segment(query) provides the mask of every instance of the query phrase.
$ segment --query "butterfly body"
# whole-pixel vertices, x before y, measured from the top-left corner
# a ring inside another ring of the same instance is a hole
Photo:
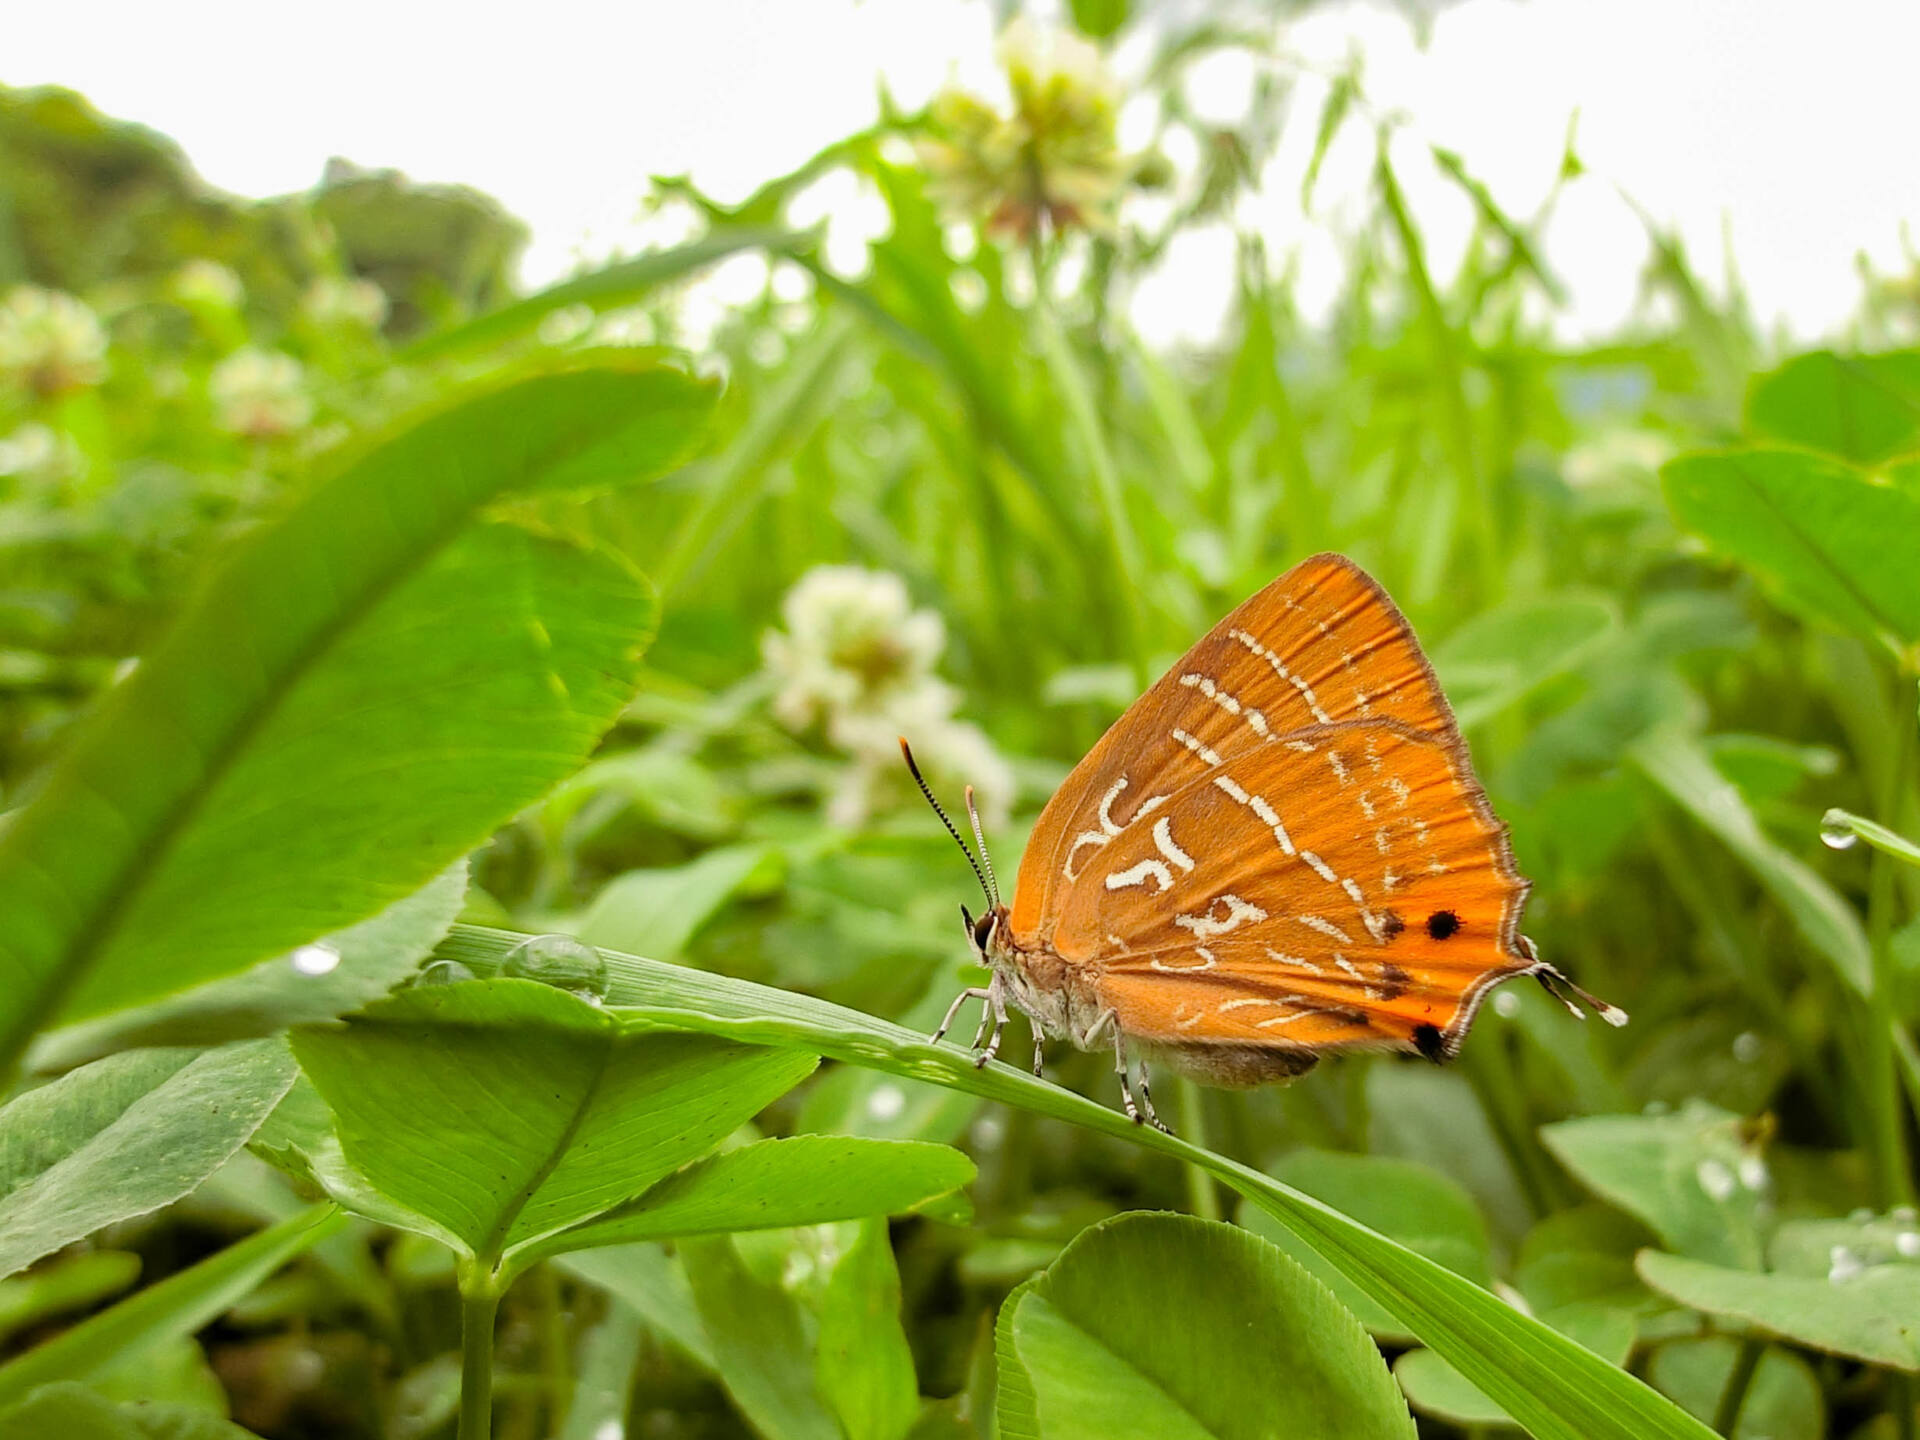
[[[1528,888],[1477,780],[1451,711],[1405,619],[1377,583],[1342,556],[1320,555],[1299,564],[1227,616],[1118,720],[1045,806],[1023,858],[1013,900],[968,923],[970,941],[994,977],[983,992],[991,1056],[1009,1005],[1029,1015],[1037,1032],[1090,1049],[1112,1046],[1130,1111],[1129,1045],[1214,1085],[1244,1086],[1294,1078],[1330,1051],[1399,1049],[1441,1061],[1455,1053],[1483,997],[1498,983],[1526,973],[1578,996],[1615,1024],[1626,1017],[1579,991],[1540,959],[1518,929]]]

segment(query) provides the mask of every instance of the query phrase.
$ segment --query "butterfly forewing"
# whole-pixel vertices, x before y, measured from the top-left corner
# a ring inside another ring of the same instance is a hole
[[[1315,1049],[1400,1046],[1430,1053],[1451,1051],[1488,985],[1533,967],[1515,933],[1527,886],[1514,870],[1501,827],[1488,812],[1457,740],[1389,720],[1307,727],[1225,760],[1170,794],[1142,794],[1142,814],[1091,855],[1064,896],[1050,945],[1064,959],[1097,975],[1098,994],[1126,1034],[1165,1046],[1272,1045]]]
[[[1126,712],[1078,765],[1043,812],[1023,857],[1011,920],[1016,938],[1043,940],[1095,855],[1112,843],[1151,797],[1171,795],[1244,752],[1306,727],[1351,721],[1396,721],[1420,731],[1456,737],[1450,711],[1405,619],[1380,587],[1360,569],[1338,555],[1318,555],[1293,568],[1232,612]]]

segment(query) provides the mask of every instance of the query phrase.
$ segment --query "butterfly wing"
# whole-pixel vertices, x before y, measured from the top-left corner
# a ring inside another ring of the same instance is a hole
[[[1453,1052],[1488,988],[1537,964],[1517,929],[1527,890],[1455,734],[1426,732],[1398,721],[1351,721],[1298,729],[1208,766],[1192,781],[1163,795],[1143,792],[1137,819],[1101,847],[1088,847],[1050,935],[1051,948],[1092,978],[1099,999],[1130,1037],[1169,1047],[1403,1048],[1438,1058]]]
[[[1405,618],[1377,582],[1344,557],[1323,553],[1298,564],[1228,615],[1127,711],[1081,761],[1042,812],[1022,859],[1011,919],[1013,935],[1025,945],[1044,940],[1095,854],[1113,842],[1153,797],[1170,795],[1245,752],[1293,730],[1355,720],[1391,720],[1421,731],[1457,737],[1451,712]]]

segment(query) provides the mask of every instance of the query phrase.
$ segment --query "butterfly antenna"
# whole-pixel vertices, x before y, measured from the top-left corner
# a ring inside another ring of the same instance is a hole
[[[961,850],[990,904],[997,908],[998,902],[994,889],[989,886],[986,875],[949,817],[936,799],[914,760],[908,743],[904,737],[899,737],[899,744],[907,767],[918,788]]]
[[[976,805],[974,788],[969,784],[965,789],[965,801],[980,860],[985,870],[989,898],[996,910],[1001,903],[995,874],[984,838],[983,829]]]

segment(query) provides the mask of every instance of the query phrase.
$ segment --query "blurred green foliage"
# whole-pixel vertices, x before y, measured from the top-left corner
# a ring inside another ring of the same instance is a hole
[[[1129,87],[1044,54],[1008,116],[975,98],[882,118],[736,206],[664,180],[649,203],[688,239],[523,297],[508,282],[523,231],[484,197],[337,166],[309,194],[249,204],[210,192],[168,143],[59,91],[0,91],[0,795],[22,803],[90,706],[184,609],[226,636],[212,593],[277,633],[285,565],[208,581],[236,535],[296,537],[317,496],[356,494],[337,574],[351,579],[420,471],[421,419],[501,397],[493,427],[445,431],[494,460],[519,431],[574,422],[508,382],[693,351],[726,385],[698,456],[649,485],[502,482],[476,528],[548,559],[477,564],[484,597],[387,610],[412,696],[441,672],[527,659],[499,638],[573,624],[601,689],[554,661],[575,734],[514,781],[462,769],[470,811],[507,822],[473,858],[465,920],[552,932],[826,999],[928,1032],[967,973],[951,910],[968,877],[892,764],[892,734],[907,727],[943,788],[980,785],[1002,874],[1050,788],[1147,680],[1231,606],[1308,552],[1343,550],[1387,584],[1425,639],[1534,890],[1527,928],[1553,962],[1634,1014],[1626,1031],[1577,1028],[1538,993],[1500,992],[1453,1070],[1348,1058],[1283,1091],[1185,1095],[1183,1134],[1349,1214],[1644,1379],[1724,1434],[1912,1436],[1913,1110],[1920,1097],[1920,878],[1894,845],[1819,844],[1830,806],[1920,834],[1920,350],[1915,277],[1871,277],[1846,345],[1789,355],[1654,225],[1638,317],[1604,341],[1568,343],[1540,240],[1566,188],[1589,183],[1572,140],[1542,208],[1507,214],[1462,157],[1427,145],[1372,104],[1360,74],[1303,77],[1269,36],[1204,28],[1171,37]],[[1086,1257],[1142,1231],[1094,1225],[1130,1208],[1219,1209],[1212,1180],[1083,1125],[894,1074],[837,1066],[773,1103],[760,1129],[962,1145],[978,1166],[972,1212],[623,1245],[534,1266],[505,1300],[497,1354],[501,1433],[588,1435],[605,1418],[657,1435],[986,1435],[997,1361],[1029,1372],[997,1398],[1001,1433],[1067,1434],[1088,1367],[1117,1366],[1154,1406],[1183,1392],[1111,1333]],[[460,1386],[454,1263],[403,1220],[343,1228],[258,1290],[246,1254],[141,1333],[174,1347],[153,1396],[273,1435],[450,1434]],[[324,1018],[245,967],[296,934],[346,936],[337,1014],[407,974],[431,945],[410,926],[342,930],[466,848],[412,776],[342,790],[385,835],[416,810],[426,834],[400,865],[352,824],[274,842],[299,788],[291,762],[207,823],[269,873],[231,906],[120,935],[122,969],[161,957],[121,1003],[158,1002],[42,1036],[29,1063],[57,1070],[134,1040],[202,1044]],[[1484,1433],[1503,1409],[1296,1233],[1249,1205],[1244,1236],[1169,1231],[1133,1248],[1227,1255],[1259,1305],[1346,1305],[1320,1359],[1374,1405],[1399,1405],[1360,1328],[1382,1347],[1425,1435]],[[310,1223],[291,1183],[328,1185],[323,1098],[300,1081],[244,1154],[178,1203],[181,1176],[156,1177],[97,1244],[177,1280],[238,1232]],[[1237,218],[1285,137],[1311,139],[1307,190],[1335,145],[1372,159],[1364,207],[1340,232],[1346,283],[1325,317],[1304,314],[1280,244]],[[1128,302],[1182,236],[1224,227],[1232,234],[1233,300],[1217,344],[1156,351],[1129,326]],[[132,1282],[83,1274],[73,1249],[4,1284],[17,1349]],[[1436,275],[1404,179],[1416,166],[1456,188],[1476,222],[1458,270]],[[1224,48],[1251,54],[1260,78],[1239,121],[1199,121],[1184,96],[1194,61]],[[1136,1255],[1103,1302],[1184,1314]],[[1158,130],[1137,155],[1113,144],[1111,101],[1151,97]],[[757,281],[753,297],[704,322],[699,281],[720,264]],[[659,634],[635,676],[607,657],[648,629],[637,571],[659,592]],[[479,710],[424,733],[417,755],[486,743]],[[1060,1082],[1105,1097],[1109,1061],[1059,1054]],[[159,738],[140,770],[202,794]],[[1124,26],[1125,6],[1075,4],[1088,34]],[[850,249],[851,194],[885,217]],[[134,874],[167,873],[170,819]],[[603,731],[592,762],[516,815]],[[422,615],[469,626],[445,651]],[[220,867],[175,869],[217,895]]]

